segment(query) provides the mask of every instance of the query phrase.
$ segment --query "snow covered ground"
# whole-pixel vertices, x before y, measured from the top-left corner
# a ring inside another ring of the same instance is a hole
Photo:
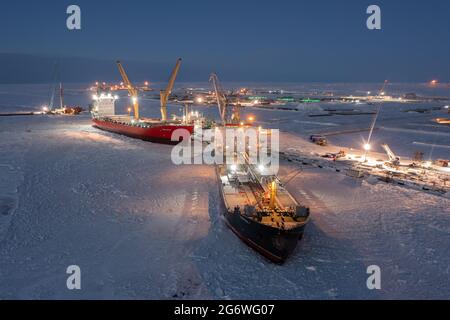
[[[213,299],[389,299],[450,299],[450,200],[393,185],[355,180],[342,174],[311,168],[289,181],[299,168],[289,163],[282,163],[280,175],[295,196],[312,207],[312,220],[294,256],[283,266],[273,265],[247,247],[225,227],[219,212],[219,195],[213,168],[208,166],[173,166],[170,159],[170,146],[149,143],[99,131],[91,127],[88,114],[77,117],[59,117],[43,116],[0,118],[0,299]],[[431,106],[385,104],[374,141],[387,142],[400,156],[411,157],[414,148],[423,148],[429,158],[450,158],[450,149],[428,145],[448,145],[449,127],[437,127],[430,120],[441,115],[437,110],[428,114],[404,113],[402,108]],[[310,152],[319,148],[305,141],[309,134],[368,126],[372,116],[341,116],[309,118],[307,112],[269,111],[251,108],[243,112],[256,115],[262,125],[282,128],[282,149],[301,147]],[[37,109],[48,100],[48,86],[0,86],[0,111]],[[69,291],[66,287],[66,267],[79,264],[82,272],[82,291]],[[382,273],[382,290],[369,291],[366,286],[366,268],[371,265],[380,265]],[[358,149],[366,133],[330,137],[331,143]],[[67,103],[86,105],[89,99],[88,92],[68,90]],[[159,110],[157,101],[143,100],[143,115],[157,116]],[[216,114],[215,108],[198,108],[206,114]],[[307,108],[325,108],[331,105],[314,105]],[[177,112],[179,107],[173,106],[170,111]]]

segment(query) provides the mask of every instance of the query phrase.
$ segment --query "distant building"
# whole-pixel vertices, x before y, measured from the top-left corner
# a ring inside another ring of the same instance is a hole
[[[410,100],[414,100],[417,99],[417,95],[414,93],[406,93],[403,98]]]

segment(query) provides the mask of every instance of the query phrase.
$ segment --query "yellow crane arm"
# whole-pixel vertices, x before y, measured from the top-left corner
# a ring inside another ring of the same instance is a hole
[[[173,70],[171,75],[167,86],[165,90],[161,90],[160,92],[160,96],[161,112],[162,121],[167,121],[167,104],[168,100],[173,88],[182,60],[183,59],[179,58],[176,63],[175,67]]]
[[[128,90],[132,100],[134,111],[134,117],[137,121],[139,118],[139,112],[138,95],[138,91],[133,85],[129,79],[120,61],[117,61],[117,65],[122,78],[124,83],[126,86]]]

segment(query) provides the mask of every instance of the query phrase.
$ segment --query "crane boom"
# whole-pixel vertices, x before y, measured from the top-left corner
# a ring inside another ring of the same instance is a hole
[[[388,80],[385,80],[381,89],[379,93],[380,97],[382,95],[384,95],[386,86],[387,86],[388,82]]]
[[[215,92],[218,106],[221,119],[223,125],[225,125],[227,121],[227,100],[221,88],[217,75],[213,72],[210,77],[210,81],[212,82]]]
[[[173,88],[182,60],[180,57],[177,61],[175,66],[170,77],[168,84],[165,90],[161,90],[160,92],[160,96],[161,112],[162,121],[167,121],[167,104],[168,100]]]
[[[139,112],[138,95],[138,91],[131,82],[128,77],[120,61],[117,61],[117,65],[123,81],[127,88],[132,100],[134,112],[134,117],[137,121],[139,118]]]
[[[388,156],[390,162],[394,164],[398,164],[400,160],[400,158],[395,155],[391,149],[388,144],[382,144],[383,149],[385,150]]]

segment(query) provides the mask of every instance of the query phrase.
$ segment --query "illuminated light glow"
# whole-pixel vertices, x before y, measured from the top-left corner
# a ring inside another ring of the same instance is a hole
[[[98,96],[97,95],[93,95],[92,99],[93,97],[93,100],[98,100]]]
[[[364,144],[363,148],[365,148],[363,149],[367,151],[371,150],[371,145],[369,144]]]
[[[368,90],[367,95],[370,95],[372,93],[369,91]]]
[[[244,126],[244,122],[241,122],[240,125],[243,126]]]
[[[433,80],[429,83],[432,85],[436,85],[438,82],[438,80]]]
[[[138,99],[137,97],[132,97],[132,101],[134,104],[137,103]]]
[[[203,98],[199,97],[196,99],[197,104],[198,103],[203,103]]]
[[[265,169],[264,165],[259,165],[259,167],[258,168],[261,173],[263,173]]]
[[[43,112],[48,112],[48,107],[47,106],[43,106],[42,109]]]
[[[232,171],[236,171],[237,169],[237,165],[233,164],[234,165],[230,165],[232,166],[230,167]]]
[[[248,119],[248,121],[253,122],[255,119],[255,117],[253,116],[249,116]]]
[[[115,100],[118,100],[119,98],[118,94],[117,96],[116,94],[114,97]]]

